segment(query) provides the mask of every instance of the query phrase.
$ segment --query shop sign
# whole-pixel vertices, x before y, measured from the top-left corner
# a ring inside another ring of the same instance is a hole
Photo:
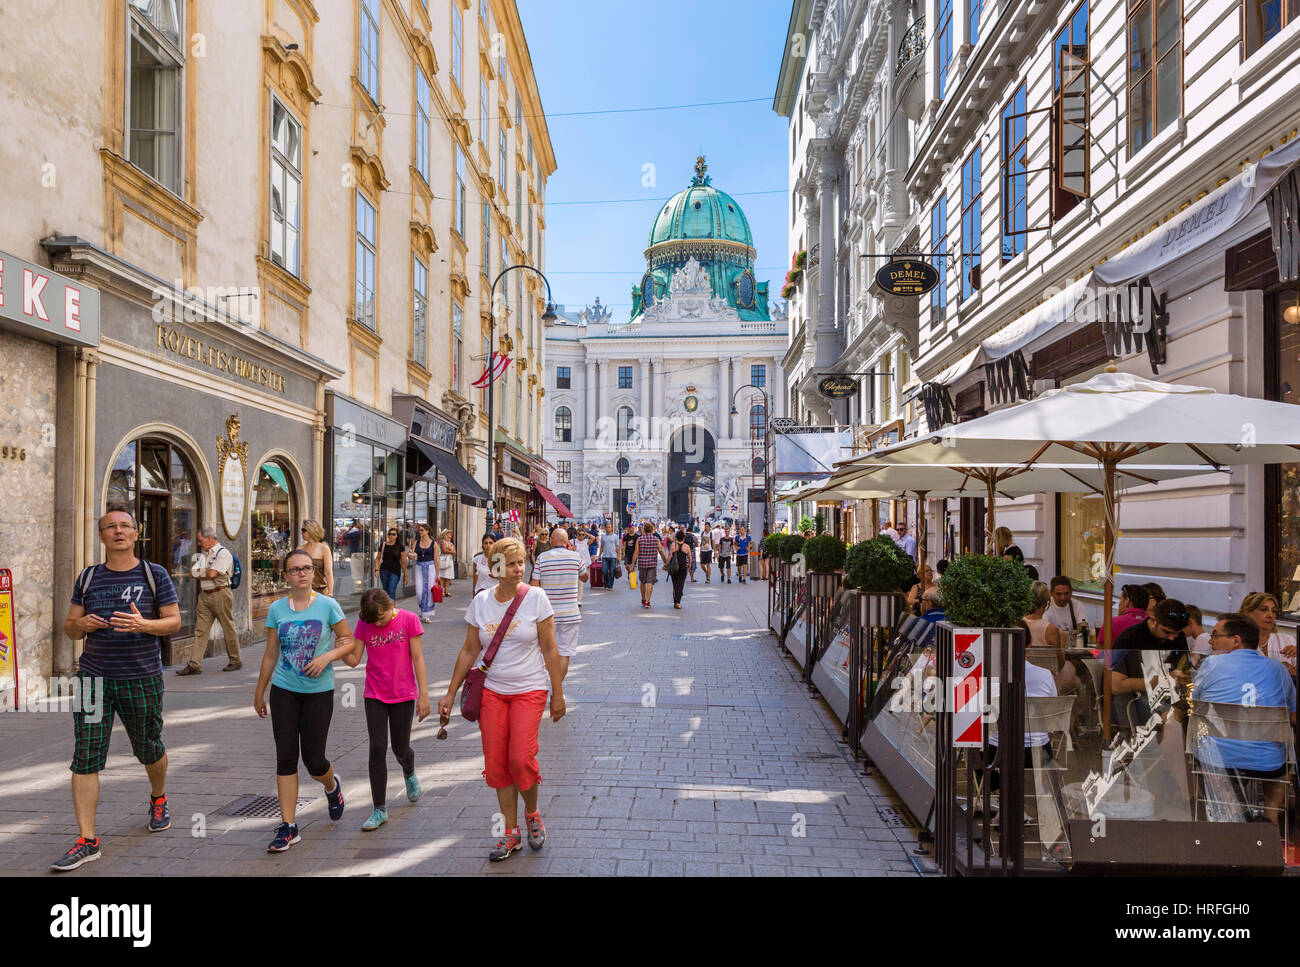
[[[344,442],[359,437],[394,451],[405,450],[409,431],[407,425],[370,410],[338,394],[327,393],[327,406],[332,424]]]
[[[829,399],[843,399],[856,395],[859,390],[859,382],[855,378],[844,376],[826,376],[818,382],[818,391],[825,397]]]
[[[769,422],[770,427],[774,433],[784,433],[788,432],[796,427],[797,422],[794,418],[788,417],[774,417]]]
[[[530,474],[530,466],[525,462],[512,456],[510,459],[510,471],[526,479],[531,479]]]
[[[927,262],[917,258],[909,259],[895,259],[888,262],[877,272],[876,283],[883,290],[891,295],[912,296],[922,296],[937,286],[940,278],[938,270]]]
[[[233,415],[226,420],[227,438],[217,437],[219,486],[222,524],[228,538],[233,541],[237,538],[241,530],[247,504],[246,487],[249,443],[238,440],[240,421]]]
[[[7,690],[7,679],[12,678],[14,698],[14,708],[18,709],[18,684],[14,610],[13,601],[12,572],[8,569],[0,569],[0,692]]]
[[[983,629],[953,628],[954,645],[953,662],[950,677],[952,693],[949,707],[953,710],[953,748],[982,748],[984,740],[984,697],[983,676],[984,640]]]
[[[157,347],[179,357],[228,374],[237,379],[283,394],[285,390],[285,376],[260,364],[256,361],[225,350],[177,330],[158,324],[157,329]]]
[[[100,295],[98,290],[71,281],[61,274],[10,255],[0,251],[0,328],[10,328],[34,338],[94,347],[99,345],[100,315]]]
[[[454,453],[457,428],[455,424],[440,418],[435,415],[423,410],[416,410],[420,423],[417,435],[443,450]]]

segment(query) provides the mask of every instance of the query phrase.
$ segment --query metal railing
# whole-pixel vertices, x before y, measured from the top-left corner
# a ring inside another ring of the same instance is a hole
[[[891,640],[904,607],[901,594],[854,591],[853,605],[850,610],[849,690],[849,714],[846,723],[849,746],[855,757],[862,753],[862,735],[878,692],[885,687],[884,674]]]
[[[834,633],[833,622],[836,600],[836,593],[841,583],[841,574],[837,572],[809,572],[806,578],[807,600],[804,627],[805,632],[804,647],[804,681],[810,683],[813,669],[827,649]]]
[[[925,50],[926,43],[925,39],[926,17],[919,17],[908,29],[901,40],[898,50],[898,58],[896,70],[896,77],[901,74],[911,61]]]

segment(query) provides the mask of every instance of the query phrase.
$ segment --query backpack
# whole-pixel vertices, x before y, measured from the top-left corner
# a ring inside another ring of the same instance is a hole
[[[94,576],[101,564],[94,564],[83,569],[75,584],[78,594],[84,602],[86,594],[92,585]],[[160,607],[157,602],[157,592],[156,579],[152,569],[153,565],[147,561],[141,561],[144,566],[145,579],[150,589],[152,598],[154,602],[154,619],[161,618]],[[170,642],[170,636],[156,636],[159,640],[161,648],[165,652]]]
[[[239,588],[242,581],[242,565],[238,556],[231,552],[233,562],[229,586],[232,591]]]

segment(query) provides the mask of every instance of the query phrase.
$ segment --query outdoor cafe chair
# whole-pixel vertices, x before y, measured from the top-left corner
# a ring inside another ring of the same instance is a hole
[[[1261,794],[1263,783],[1283,783],[1289,791],[1294,781],[1296,761],[1294,734],[1287,707],[1267,706],[1247,706],[1228,703],[1194,701],[1188,723],[1186,741],[1196,788],[1195,792],[1197,811],[1212,821],[1246,821],[1252,814],[1263,815],[1265,811]],[[1276,779],[1234,778],[1222,763],[1220,753],[1206,742],[1207,738],[1280,743],[1284,745],[1284,774]],[[1281,829],[1285,842],[1287,810],[1284,797]]]

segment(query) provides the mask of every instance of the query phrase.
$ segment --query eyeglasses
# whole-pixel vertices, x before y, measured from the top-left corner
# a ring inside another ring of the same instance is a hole
[[[300,575],[313,573],[314,569],[312,566],[302,566],[298,567],[287,568],[286,573],[293,575]]]

